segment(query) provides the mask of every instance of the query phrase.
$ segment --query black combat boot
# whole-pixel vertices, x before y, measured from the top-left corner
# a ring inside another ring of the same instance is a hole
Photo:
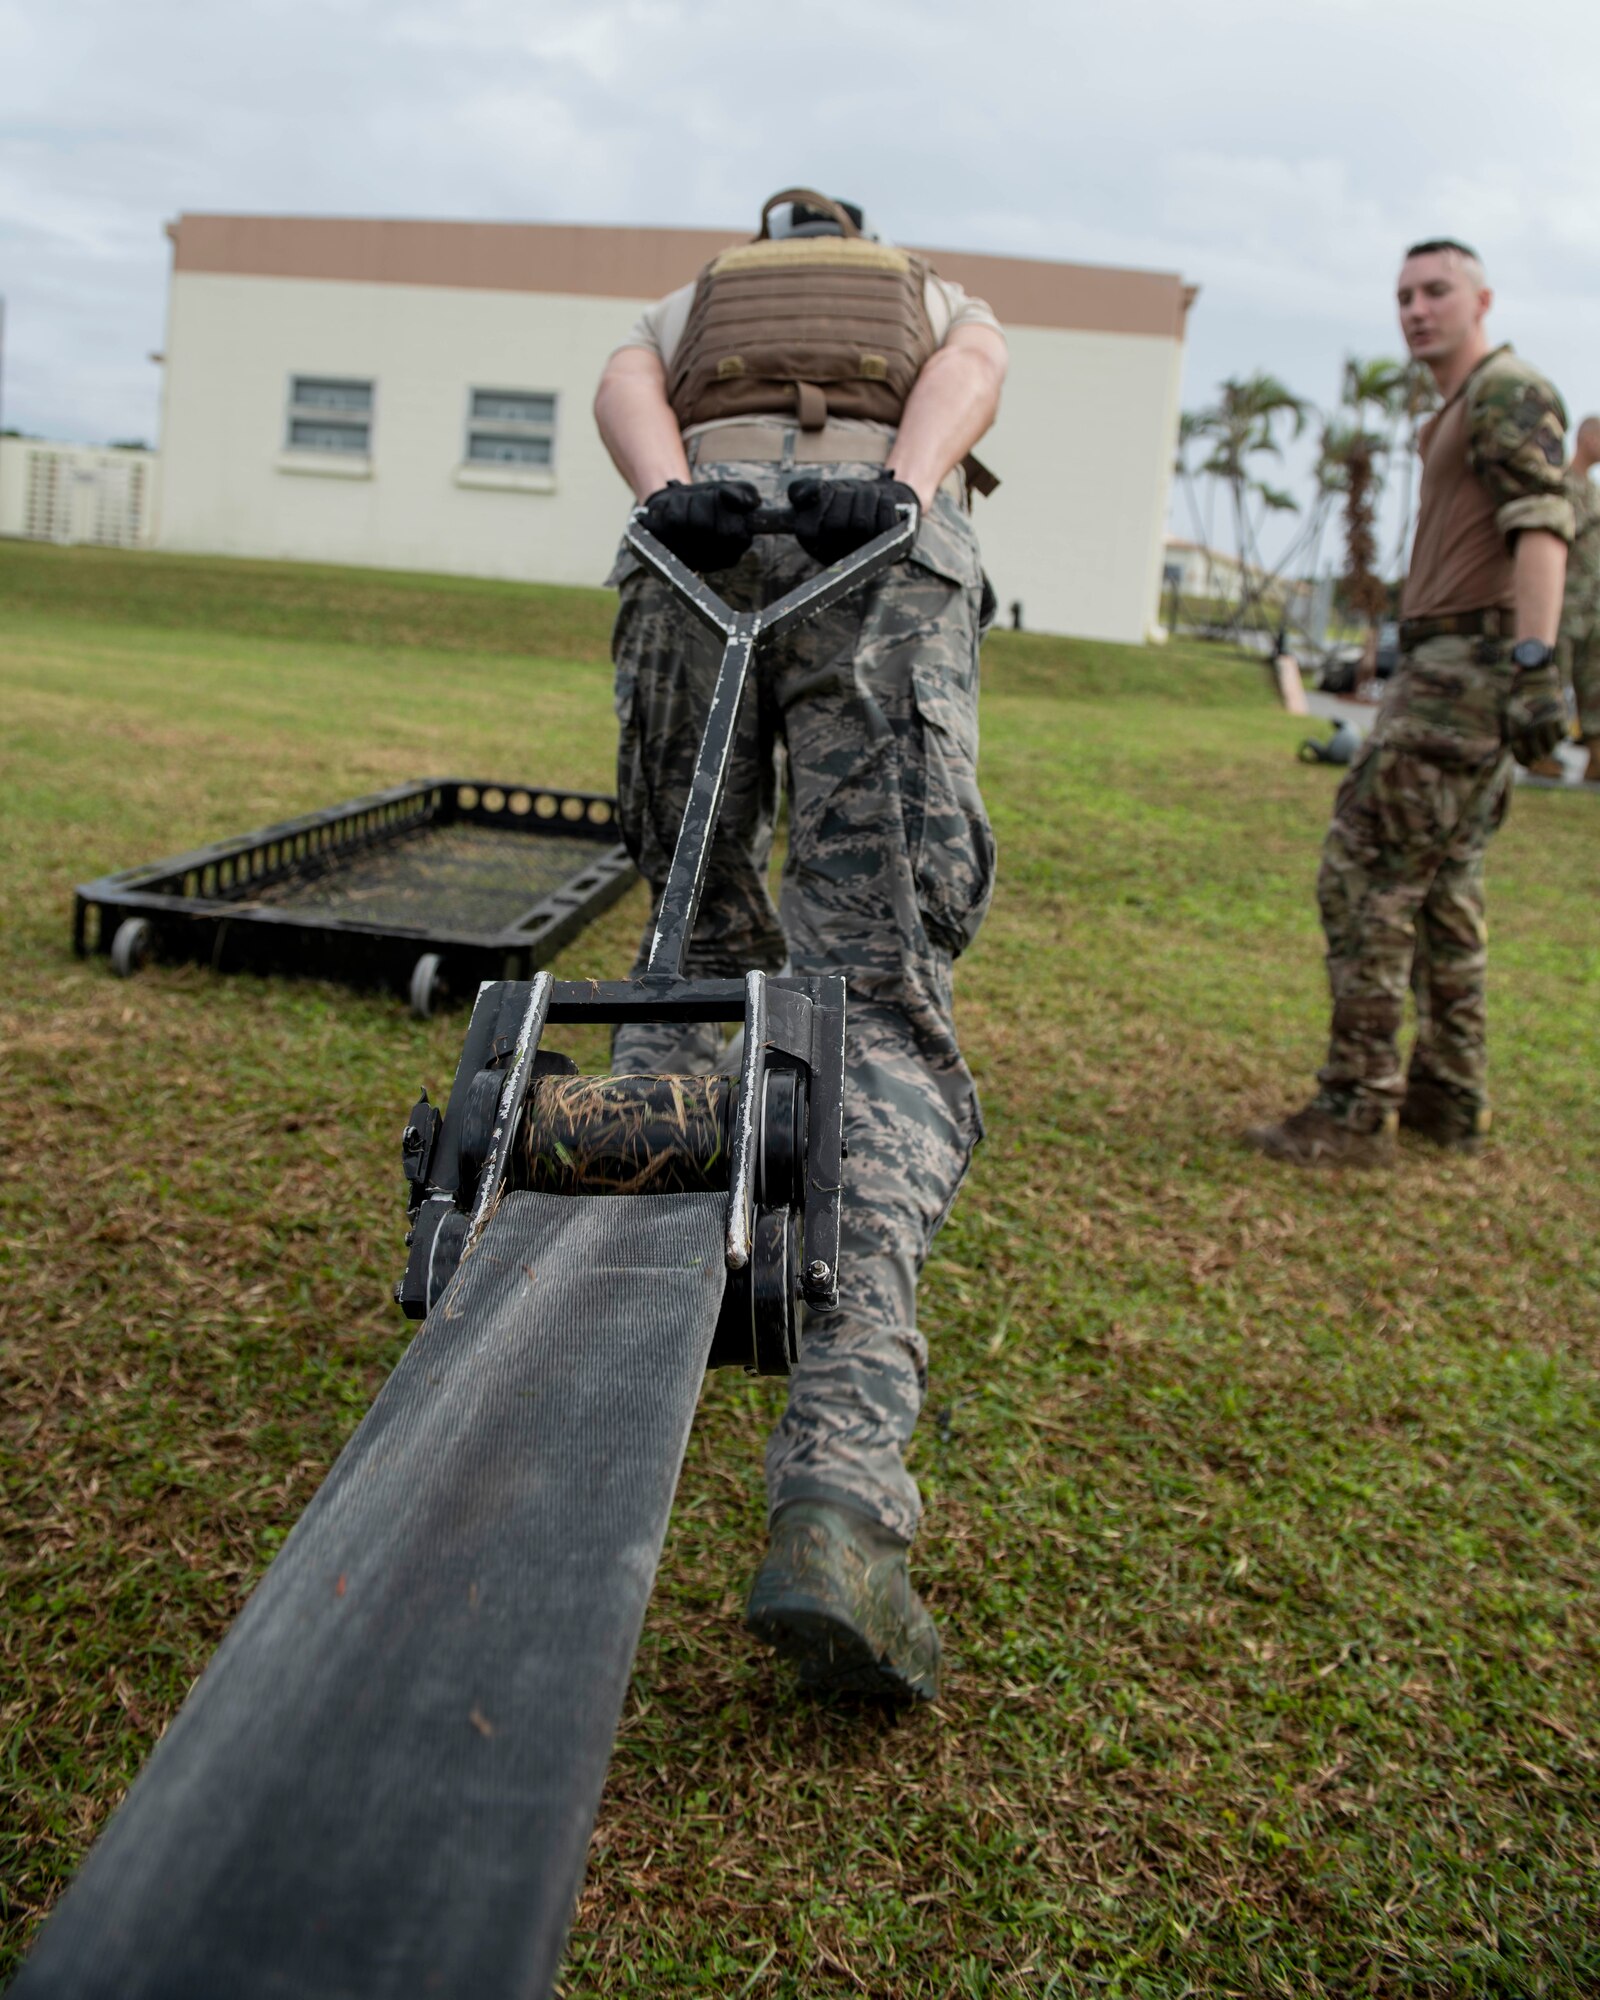
[[[909,1583],[906,1544],[868,1516],[838,1503],[806,1500],[785,1504],[773,1519],[768,1553],[754,1580],[745,1613],[746,1628],[798,1667],[801,1687],[817,1693],[887,1697],[898,1702],[937,1698],[940,1642],[933,1620]]]
[[[1304,1168],[1361,1167],[1388,1167],[1396,1160],[1396,1113],[1391,1109],[1374,1114],[1370,1106],[1341,1101],[1325,1092],[1278,1123],[1251,1128],[1244,1134],[1248,1142],[1269,1157]]]
[[[1415,1076],[1408,1079],[1407,1093],[1399,1114],[1400,1125],[1444,1149],[1473,1155],[1480,1151],[1489,1126],[1490,1114],[1488,1106],[1467,1100],[1429,1076]]]

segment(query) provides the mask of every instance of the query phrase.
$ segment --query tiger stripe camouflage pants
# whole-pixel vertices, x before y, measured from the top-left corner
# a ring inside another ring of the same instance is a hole
[[[1499,739],[1499,717],[1509,683],[1509,668],[1474,659],[1475,640],[1434,639],[1401,664],[1377,724],[1341,784],[1324,844],[1317,888],[1333,1002],[1329,1055],[1318,1077],[1324,1091],[1353,1105],[1357,1123],[1371,1123],[1403,1101],[1409,1080],[1438,1084],[1468,1112],[1477,1114],[1487,1103],[1485,849],[1507,813],[1513,766]],[[1402,1069],[1399,1040],[1408,983],[1416,1006],[1416,1034],[1408,1068]]]
[[[995,850],[977,784],[977,663],[983,583],[975,539],[965,513],[943,493],[923,521],[912,558],[759,654],[739,718],[736,748],[687,969],[696,976],[731,976],[749,968],[845,975],[848,989],[845,1174],[838,1310],[808,1316],[801,1359],[766,1456],[769,1510],[802,1498],[845,1501],[909,1541],[920,1519],[920,1498],[902,1459],[927,1389],[927,1344],[916,1323],[916,1279],[982,1132],[975,1088],[956,1041],[951,962],[977,932],[991,892]],[[624,557],[613,575],[622,590],[613,646],[619,726],[618,794],[623,839],[659,899],[687,795],[721,649],[661,585]],[[715,1030],[649,1025],[619,1029],[612,1054],[617,1071],[707,1070],[721,1051]],[[741,609],[770,601],[816,568],[794,543],[764,536],[737,566],[710,578],[720,595]],[[746,478],[777,500],[796,473],[872,477],[877,465],[809,466],[767,462],[699,465],[697,478]],[[776,910],[767,891],[780,744],[787,753],[788,842]],[[646,964],[652,925],[647,922],[636,971]]]

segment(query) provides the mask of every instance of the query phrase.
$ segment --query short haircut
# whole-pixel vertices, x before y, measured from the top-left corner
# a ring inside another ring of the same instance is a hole
[[[1457,239],[1444,237],[1415,242],[1405,252],[1406,259],[1417,255],[1453,252],[1480,264],[1482,260],[1473,248]]]
[[[1435,254],[1453,255],[1472,267],[1476,280],[1480,287],[1486,285],[1487,279],[1483,260],[1477,251],[1460,240],[1448,237],[1438,237],[1413,243],[1404,253],[1403,262],[1415,256]]]
[[[1600,415],[1588,415],[1581,419],[1576,428],[1575,437],[1580,438],[1591,436],[1600,444]]]

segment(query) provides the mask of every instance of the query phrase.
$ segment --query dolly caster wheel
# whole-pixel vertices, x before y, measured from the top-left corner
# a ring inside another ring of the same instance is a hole
[[[112,973],[121,978],[132,977],[149,958],[152,942],[151,926],[144,918],[127,918],[120,924],[113,938],[110,954]]]
[[[423,1020],[430,1019],[442,994],[442,982],[440,977],[441,961],[439,954],[426,953],[418,957],[412,972],[409,992],[410,1008],[414,1017]]]

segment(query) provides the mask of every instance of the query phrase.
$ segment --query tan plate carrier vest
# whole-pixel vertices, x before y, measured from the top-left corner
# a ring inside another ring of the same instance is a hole
[[[840,205],[810,190],[788,189],[768,199],[757,240],[720,254],[702,271],[669,376],[668,397],[681,429],[703,422],[754,415],[794,416],[804,430],[821,430],[830,416],[869,419],[896,426],[918,375],[937,347],[925,302],[926,264],[903,250],[862,238],[852,217]],[[769,239],[769,218],[775,205],[797,199],[834,216],[843,235]]]
[[[897,427],[913,386],[937,346],[926,303],[927,264],[909,252],[862,238],[852,218],[835,202],[808,189],[789,189],[767,200],[757,239],[722,253],[703,269],[668,376],[668,399],[680,427],[753,415],[793,416],[804,431],[822,430],[830,417],[866,419]],[[771,209],[791,199],[833,214],[844,235],[769,239]],[[970,489],[987,495],[1000,482],[971,454],[962,462]]]

